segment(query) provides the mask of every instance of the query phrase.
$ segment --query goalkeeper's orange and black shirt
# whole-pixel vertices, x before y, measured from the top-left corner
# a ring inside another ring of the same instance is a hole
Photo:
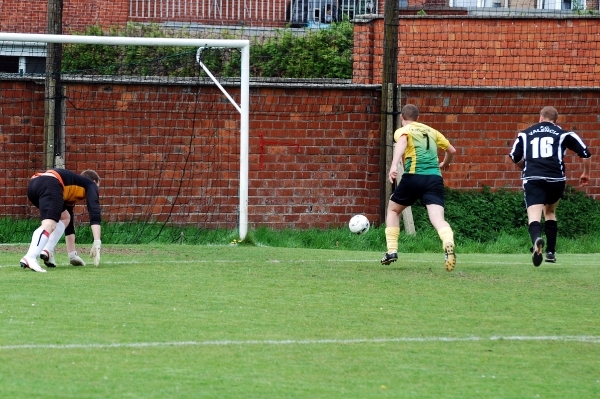
[[[57,179],[63,187],[63,194],[64,210],[68,207],[72,208],[76,203],[85,199],[89,214],[90,224],[101,224],[101,210],[99,202],[99,190],[97,184],[92,180],[86,177],[65,169],[53,169],[38,173],[31,177],[36,178],[42,176],[50,176]]]

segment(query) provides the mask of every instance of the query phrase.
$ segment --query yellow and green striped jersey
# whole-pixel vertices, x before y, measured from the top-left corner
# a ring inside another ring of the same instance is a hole
[[[413,122],[395,131],[394,136],[396,143],[402,135],[407,135],[407,145],[403,157],[404,173],[427,175],[437,175],[441,176],[438,157],[438,147],[445,151],[450,145],[449,141],[438,131],[424,124],[417,122]]]

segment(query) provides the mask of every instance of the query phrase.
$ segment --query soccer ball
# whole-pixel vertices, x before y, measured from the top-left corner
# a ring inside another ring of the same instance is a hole
[[[349,228],[351,232],[358,235],[366,233],[370,227],[370,223],[366,216],[360,214],[352,217],[349,223]]]

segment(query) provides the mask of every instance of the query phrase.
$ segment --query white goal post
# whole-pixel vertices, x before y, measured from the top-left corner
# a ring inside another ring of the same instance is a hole
[[[151,38],[108,36],[51,35],[45,34],[0,33],[0,42],[11,42],[28,43],[32,45],[43,43],[81,44],[104,45],[168,46],[192,47],[200,49],[205,48],[238,48],[241,52],[240,91],[240,105],[236,104],[211,74],[207,73],[240,114],[240,166],[239,199],[239,235],[241,240],[245,239],[248,229],[248,174],[249,168],[248,164],[249,132],[249,73],[250,45],[248,40],[212,39],[166,38]],[[199,61],[201,67],[207,71],[206,67]]]

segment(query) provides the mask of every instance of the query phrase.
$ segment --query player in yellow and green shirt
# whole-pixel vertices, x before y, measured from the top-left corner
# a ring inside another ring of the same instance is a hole
[[[396,142],[389,174],[389,179],[392,183],[399,177],[398,166],[401,160],[404,167],[403,174],[389,201],[386,216],[386,233],[387,251],[380,263],[387,265],[397,260],[398,242],[400,231],[399,223],[401,213],[419,199],[426,206],[429,218],[441,239],[445,255],[445,266],[447,271],[452,271],[456,263],[453,232],[450,226],[446,221],[444,215],[444,185],[441,171],[446,170],[454,157],[456,150],[440,132],[424,124],[417,122],[419,111],[415,105],[409,104],[402,108],[401,115],[402,128],[395,131],[394,138]],[[442,149],[445,153],[443,161],[439,163],[438,154],[438,148]]]

